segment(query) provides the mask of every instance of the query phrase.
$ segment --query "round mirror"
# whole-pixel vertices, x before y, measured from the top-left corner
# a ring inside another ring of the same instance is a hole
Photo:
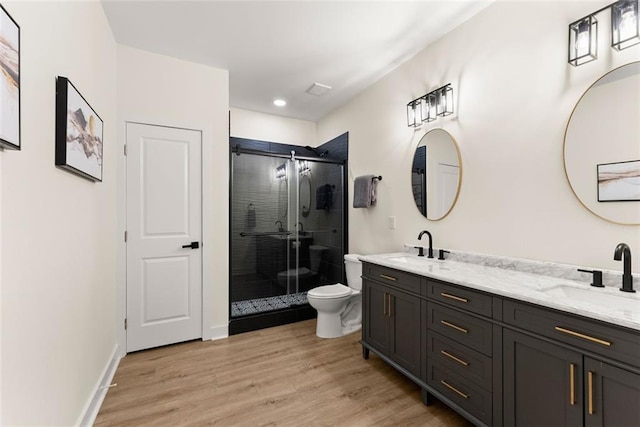
[[[413,194],[416,205],[423,216],[430,220],[438,220],[444,218],[452,209],[456,202],[459,192],[462,171],[460,153],[456,142],[450,134],[443,129],[433,129],[424,135],[419,142],[414,155],[411,172],[411,181]]]
[[[307,217],[310,213],[311,197],[311,185],[309,176],[306,174],[300,177],[299,188],[299,200],[300,212],[303,217]]]
[[[640,127],[637,122],[640,115],[640,62],[633,62],[613,70],[596,81],[582,96],[576,105],[567,124],[564,141],[564,162],[566,175],[573,192],[584,206],[599,217],[620,224],[640,224]]]

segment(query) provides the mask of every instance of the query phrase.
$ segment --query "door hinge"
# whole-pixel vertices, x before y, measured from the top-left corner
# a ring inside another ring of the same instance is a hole
[[[124,329],[127,330],[127,318],[125,318],[124,321]]]
[[[128,238],[128,232],[126,231],[124,231],[124,241],[127,242]]]
[[[127,147],[126,143],[123,147],[124,149],[124,156],[127,156]]]

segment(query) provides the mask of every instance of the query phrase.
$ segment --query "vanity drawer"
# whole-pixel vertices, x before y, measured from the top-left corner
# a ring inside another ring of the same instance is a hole
[[[363,275],[368,278],[376,281],[382,283],[404,290],[418,294],[422,294],[422,277],[409,273],[404,272],[394,269],[372,264],[365,263],[363,267]]]
[[[472,312],[488,317],[492,317],[492,297],[486,294],[456,286],[434,281],[427,281],[427,297]]]
[[[492,394],[436,363],[428,361],[427,376],[427,384],[432,387],[466,411],[470,414],[477,418],[483,423],[490,426],[492,423]]]
[[[480,353],[462,345],[433,331],[428,331],[427,338],[428,358],[434,362],[488,390],[492,390],[492,358],[486,356]]]
[[[489,322],[441,305],[434,303],[427,303],[428,321],[428,328],[441,334],[455,341],[463,344],[488,356],[492,356],[492,324]]]
[[[564,343],[608,357],[640,368],[640,332],[616,327],[592,320],[556,311],[509,300],[505,300],[503,304],[503,318],[504,322]]]

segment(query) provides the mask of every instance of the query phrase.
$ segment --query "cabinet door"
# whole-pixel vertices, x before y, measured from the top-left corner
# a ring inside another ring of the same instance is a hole
[[[584,373],[585,389],[585,427],[609,426],[622,427],[640,426],[640,375],[613,366],[603,362],[585,357],[585,369]]]
[[[420,298],[392,289],[390,291],[390,312],[391,330],[389,356],[406,369],[418,377],[420,376],[421,368],[421,350],[423,346],[421,340],[423,334],[421,332],[421,302]]]
[[[578,353],[529,336],[508,330],[504,330],[503,340],[504,426],[583,426],[582,356]]]
[[[390,318],[387,313],[389,304],[388,301],[389,288],[367,280],[363,280],[365,300],[364,307],[364,339],[366,343],[374,347],[385,355],[389,355],[389,332]]]

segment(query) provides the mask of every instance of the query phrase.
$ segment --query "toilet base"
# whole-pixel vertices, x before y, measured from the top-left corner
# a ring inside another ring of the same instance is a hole
[[[361,330],[361,324],[351,326],[343,327],[341,317],[334,314],[318,312],[317,318],[316,335],[321,338],[335,338],[347,335]]]

